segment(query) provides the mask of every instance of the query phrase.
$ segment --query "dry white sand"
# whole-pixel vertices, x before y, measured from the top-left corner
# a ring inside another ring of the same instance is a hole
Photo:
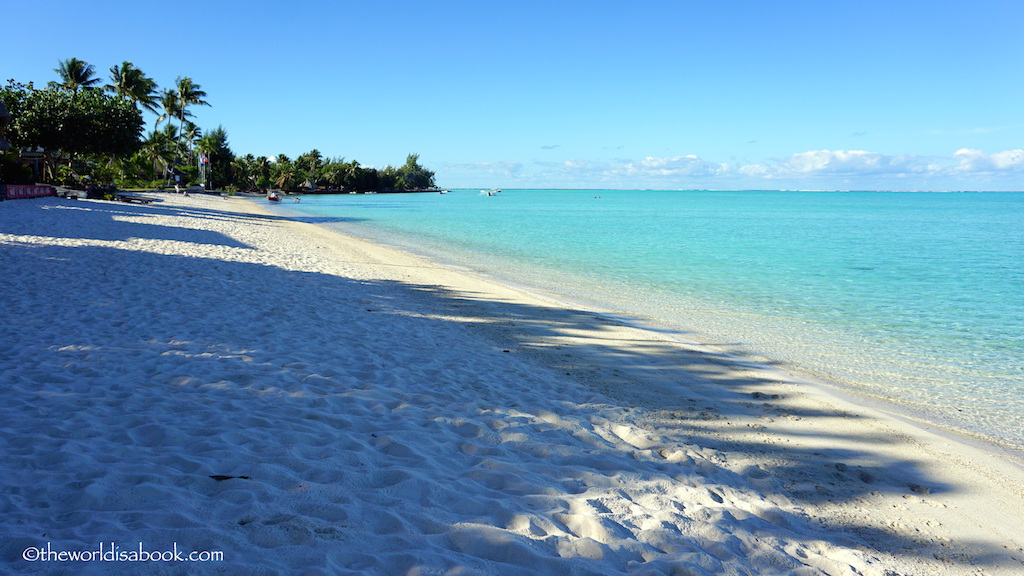
[[[268,216],[250,199],[163,194],[151,205],[46,199],[0,202],[0,571],[22,574],[652,574],[1007,575],[1024,573],[1024,471],[1012,460],[846,401],[769,368],[673,341],[414,257],[313,226]],[[54,560],[57,551],[97,551],[102,545],[126,551],[216,551],[223,560],[203,563]]]

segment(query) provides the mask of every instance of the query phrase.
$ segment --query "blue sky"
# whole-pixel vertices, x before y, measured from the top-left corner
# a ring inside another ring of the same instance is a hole
[[[355,159],[368,166],[399,164],[413,151],[445,187],[754,189],[1024,190],[1024,3],[1018,0],[926,1],[580,1],[409,1],[173,2],[39,0],[5,4],[5,45],[0,60],[0,77],[46,85],[59,61],[73,56],[93,64],[105,79],[109,68],[128,59],[166,88],[187,74],[207,92],[211,107],[195,109],[197,123],[206,130],[222,125],[236,154],[295,156],[315,148],[326,156]]]

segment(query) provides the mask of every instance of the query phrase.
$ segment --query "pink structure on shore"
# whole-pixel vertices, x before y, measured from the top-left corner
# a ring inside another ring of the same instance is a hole
[[[7,185],[6,196],[8,200],[14,199],[33,198],[55,195],[55,190],[52,186],[42,185]]]

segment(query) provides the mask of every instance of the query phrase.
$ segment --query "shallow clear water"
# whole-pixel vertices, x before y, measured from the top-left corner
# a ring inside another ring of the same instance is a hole
[[[740,353],[780,362],[790,371],[891,401],[932,421],[1024,448],[1024,194],[979,193],[596,191],[507,190],[491,198],[472,191],[431,194],[310,196],[274,209],[379,241],[389,242],[635,318],[692,340],[722,345]]]

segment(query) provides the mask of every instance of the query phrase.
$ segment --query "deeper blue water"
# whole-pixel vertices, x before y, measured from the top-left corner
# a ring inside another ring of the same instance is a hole
[[[1024,194],[978,193],[606,191],[507,190],[490,198],[474,190],[437,194],[304,196],[301,204],[287,204],[274,209],[378,241],[391,243],[646,323],[689,340],[726,347],[730,351],[779,363],[791,373],[839,386],[896,405],[918,417],[1021,449],[1024,445]]]

